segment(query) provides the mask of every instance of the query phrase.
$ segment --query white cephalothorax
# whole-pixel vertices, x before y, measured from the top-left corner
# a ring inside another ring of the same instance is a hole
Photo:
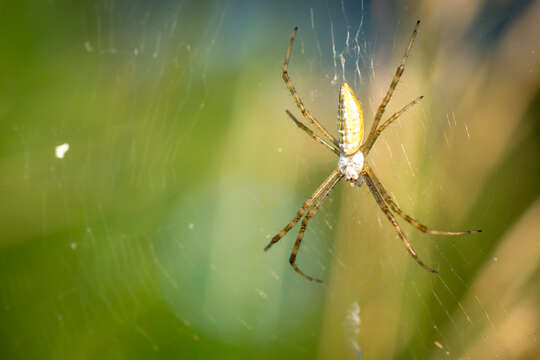
[[[360,186],[361,182],[360,174],[363,168],[364,162],[364,157],[361,151],[357,151],[353,156],[348,156],[341,154],[339,159],[338,166],[339,170],[345,177],[347,181],[357,182]]]

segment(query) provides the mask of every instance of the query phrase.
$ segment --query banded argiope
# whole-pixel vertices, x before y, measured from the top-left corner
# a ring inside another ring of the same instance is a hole
[[[282,77],[303,116],[321,132],[322,136],[317,135],[290,112],[286,111],[296,125],[316,141],[324,145],[339,156],[338,166],[303,204],[292,221],[285,226],[278,234],[274,236],[264,250],[266,251],[283,237],[302,217],[307,212],[301,224],[300,230],[290,256],[289,263],[298,274],[311,281],[322,282],[318,279],[310,276],[301,271],[296,264],[296,257],[309,221],[315,214],[323,202],[336,185],[343,177],[354,185],[361,186],[364,179],[376,202],[393,226],[410,254],[418,264],[431,273],[438,273],[421,260],[401,229],[392,211],[414,226],[422,232],[437,235],[460,235],[481,232],[481,230],[458,231],[456,232],[433,230],[415,220],[400,209],[390,196],[365,159],[381,132],[386,128],[407,110],[421,100],[423,96],[417,98],[395,113],[379,126],[384,111],[404,71],[406,61],[415,39],[420,21],[417,21],[405,52],[388,89],[377,111],[366,141],[362,144],[364,131],[362,108],[353,91],[347,83],[342,84],[339,95],[338,124],[338,139],[334,138],[313,116],[305,107],[289,78],[288,65],[292,47],[298,27],[294,28],[289,43],[284,63]]]

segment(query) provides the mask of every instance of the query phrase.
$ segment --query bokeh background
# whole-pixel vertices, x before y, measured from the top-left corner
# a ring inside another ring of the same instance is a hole
[[[152,359],[316,359],[537,359],[540,355],[540,185],[540,1],[319,1],[304,4],[285,1],[53,1],[5,1],[0,4],[0,358],[6,359]],[[420,32],[387,115],[421,94],[426,98],[387,130],[375,146],[368,160],[402,208],[423,222],[441,230],[484,229],[483,234],[457,237],[430,237],[401,222],[421,257],[441,271],[438,277],[424,271],[411,259],[367,190],[339,184],[312,221],[297,260],[306,272],[324,280],[322,286],[302,279],[289,267],[288,258],[298,227],[267,253],[261,250],[336,165],[336,156],[300,132],[285,114],[285,108],[301,116],[281,79],[281,67],[292,27],[300,26],[290,65],[291,77],[309,109],[334,133],[340,82],[349,82],[364,106],[367,127],[388,85],[417,18],[422,20]]]

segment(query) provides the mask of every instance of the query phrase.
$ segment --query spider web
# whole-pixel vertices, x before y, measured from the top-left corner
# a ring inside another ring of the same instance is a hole
[[[539,354],[538,277],[540,207],[537,185],[540,181],[538,114],[540,54],[535,36],[539,31],[540,5],[534,1],[495,5],[482,2],[459,8],[443,3],[424,10],[421,3],[405,6],[398,2],[315,2],[308,7],[288,2],[187,2],[106,1],[76,4],[57,2],[6,5],[3,13],[5,58],[0,109],[3,131],[1,166],[3,207],[0,218],[4,235],[0,245],[2,358],[85,358],[95,356],[141,358],[403,358],[534,358]],[[412,260],[366,189],[339,184],[310,223],[296,262],[307,273],[325,281],[320,285],[303,280],[287,264],[299,225],[265,254],[263,248],[337,164],[335,156],[296,128],[284,112],[286,108],[304,121],[279,76],[292,27],[299,26],[288,71],[307,108],[334,134],[338,87],[346,80],[362,103],[367,129],[393,75],[417,18],[423,21],[400,84],[386,112],[387,117],[420,94],[426,98],[385,131],[367,158],[381,180],[403,210],[436,230],[484,229],[482,235],[439,237],[422,234],[401,219],[397,219],[422,259],[440,271],[439,277],[425,272]]]

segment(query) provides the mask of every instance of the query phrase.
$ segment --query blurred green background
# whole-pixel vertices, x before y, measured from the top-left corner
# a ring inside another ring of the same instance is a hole
[[[540,1],[318,1],[307,5],[285,1],[54,1],[0,2],[0,229],[0,358],[5,359],[92,359],[96,358],[269,359],[537,359],[540,355],[540,188]],[[322,286],[302,279],[289,266],[288,259],[298,227],[267,253],[262,248],[293,216],[296,210],[336,165],[336,156],[300,132],[285,114],[285,108],[301,116],[281,79],[281,68],[292,27],[300,26],[290,65],[290,76],[309,109],[335,134],[338,88],[344,80],[350,83],[362,103],[368,128],[393,74],[416,20],[423,19],[419,35],[386,116],[421,94],[426,98],[385,131],[368,158],[378,175],[403,209],[426,224],[444,230],[483,228],[483,234],[465,237],[434,237],[420,233],[406,223],[402,226],[422,258],[441,272],[435,277],[414,264],[367,190],[339,184],[312,221],[298,256],[298,264],[309,274],[324,279]]]

